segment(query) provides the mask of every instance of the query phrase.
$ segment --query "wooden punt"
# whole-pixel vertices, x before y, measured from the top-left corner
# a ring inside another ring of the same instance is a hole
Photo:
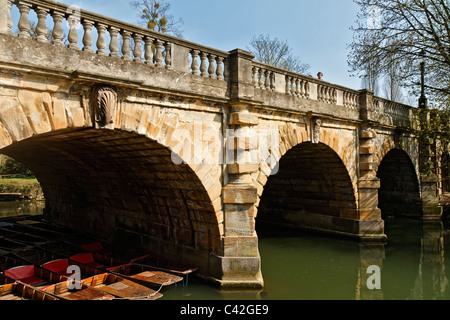
[[[187,265],[174,261],[153,256],[149,254],[133,251],[135,250],[128,250],[124,248],[114,248],[106,246],[99,241],[92,241],[94,242],[89,242],[74,244],[75,245],[82,249],[87,250],[92,252],[95,260],[102,264],[112,266],[117,266],[129,264],[135,264],[139,266],[148,267],[155,271],[157,270],[171,274],[174,274],[180,276],[185,276],[198,270],[198,267]]]
[[[13,279],[35,287],[41,287],[60,282],[67,281],[68,277],[55,273],[35,265],[20,265],[5,270],[4,275]]]
[[[109,293],[121,299],[132,300],[156,300],[164,296],[160,292],[156,291],[120,276],[110,273],[104,273],[83,279],[82,283]]]
[[[17,221],[16,224],[27,226],[33,230],[37,228],[37,229],[41,231],[43,230],[48,231],[56,235],[60,235],[62,237],[73,237],[76,233],[70,228],[57,224],[53,222],[44,220],[43,217],[37,218],[39,217],[30,217],[32,218],[27,218]]]
[[[140,266],[146,266],[151,267],[155,270],[159,270],[164,271],[168,273],[173,274],[180,276],[186,276],[198,270],[198,267],[188,265],[167,259],[163,259],[155,256],[150,255],[146,255],[135,259],[131,259],[131,263]]]
[[[92,287],[86,285],[82,283],[73,284],[73,288],[69,288],[69,285],[67,281],[57,283],[41,288],[43,292],[50,294],[64,300],[112,300],[116,297],[102,290]]]
[[[45,243],[36,245],[35,248],[39,250],[45,251],[65,257],[69,257],[80,253],[86,252],[88,251],[83,250],[64,241],[54,241],[52,240]]]
[[[30,247],[19,250],[14,250],[7,255],[18,260],[21,260],[29,264],[41,265],[47,262],[52,260],[66,258],[64,255],[45,250],[40,249],[39,247]]]
[[[118,298],[125,299],[131,299],[154,300],[162,297],[162,294],[135,282],[97,268],[67,259],[58,259],[53,261],[50,261],[42,265],[42,267],[56,273],[63,275],[68,276],[67,269],[71,263],[76,263],[76,265],[80,267],[80,277],[83,284],[96,288],[114,295]]]
[[[36,227],[30,225],[15,223],[11,223],[8,225],[0,226],[0,234],[2,234],[2,232],[12,232],[29,234],[47,239],[47,240],[51,240],[51,239],[55,240],[63,238],[68,236],[59,232],[48,230]]]
[[[0,286],[0,300],[60,300],[59,298],[41,290],[25,284],[19,281],[15,281],[1,275],[0,276],[0,283],[7,282]]]
[[[30,247],[30,245],[9,239],[2,236],[0,236],[0,249],[8,251],[11,251],[25,249]]]
[[[5,236],[5,238],[11,240],[28,245],[34,246],[46,243],[48,239],[38,236],[26,233],[17,233]]]
[[[116,274],[125,278],[133,281],[145,286],[155,288],[160,288],[176,284],[177,283],[183,281],[183,277],[178,276],[158,270],[148,266],[143,265],[129,264],[118,266],[108,269],[109,272]]]

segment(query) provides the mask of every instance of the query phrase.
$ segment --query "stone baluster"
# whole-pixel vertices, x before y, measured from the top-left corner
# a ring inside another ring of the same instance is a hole
[[[133,33],[134,47],[133,54],[135,63],[136,62],[141,63],[143,62],[141,57],[142,57],[141,43],[143,38],[143,36],[135,33],[134,35]]]
[[[37,7],[36,10],[35,9],[38,18],[38,22],[36,27],[37,41],[40,42],[47,42],[49,41],[47,37],[48,31],[46,25],[46,18],[49,11],[48,9],[40,7]]]
[[[203,52],[201,52],[200,55],[201,64],[200,65],[200,71],[201,75],[205,77],[208,76],[207,59],[207,53]]]
[[[118,58],[119,56],[118,52],[119,48],[117,40],[118,32],[119,34],[120,29],[113,27],[109,27],[108,30],[111,40],[110,38],[110,43],[109,48],[110,52],[109,56],[111,57]]]
[[[215,64],[216,56],[209,54],[208,57],[209,62],[208,73],[210,78],[214,78],[216,77],[215,72]]]
[[[20,18],[18,23],[18,27],[20,31],[19,36],[19,38],[31,38],[29,31],[30,31],[31,27],[28,17],[29,11],[31,7],[31,5],[23,2],[24,1],[20,1],[18,5],[18,6],[20,13]]]
[[[94,22],[92,21],[83,19],[82,23],[84,30],[84,34],[83,39],[82,41],[84,46],[82,50],[85,51],[89,52],[93,52],[92,46],[93,42],[92,36],[91,33],[92,27],[94,24]]]
[[[53,30],[52,37],[53,38],[52,43],[57,46],[64,46],[64,44],[62,40],[64,36],[63,30],[62,27],[62,23],[64,16],[64,14],[59,12],[53,11],[52,15],[54,22],[54,26]]]
[[[131,32],[124,30],[122,30],[121,33],[123,39],[122,52],[122,59],[125,60],[132,60],[130,56],[131,51],[130,42]]]
[[[300,82],[301,80],[297,78],[295,80],[295,96],[299,97],[300,95]]]
[[[105,48],[106,48],[105,33],[107,29],[107,26],[103,24],[99,23],[97,23],[96,26],[98,33],[98,37],[96,45],[97,47],[97,52],[95,52],[99,55],[106,56],[107,54]]]
[[[198,57],[200,52],[197,50],[191,50],[191,55],[192,59],[191,68],[193,74],[195,75],[199,75],[199,70]]]
[[[172,67],[172,45],[170,42],[166,42],[164,45],[165,49],[165,66],[167,69],[171,69]]]
[[[290,76],[286,76],[285,79],[285,92],[286,94],[290,94],[290,82],[291,84],[290,78],[291,78]]]
[[[216,78],[222,80],[224,79],[223,62],[224,59],[223,58],[218,56],[216,59],[217,68],[216,69]]]
[[[78,39],[77,28],[80,21],[79,20],[80,18],[76,15],[70,15],[68,19],[69,29],[68,39],[69,43],[68,47],[75,50],[79,50],[79,48],[77,44],[78,43]]]
[[[153,43],[154,39],[150,37],[146,36],[144,39],[145,45],[145,56],[144,54],[145,60],[145,64],[153,66],[154,65],[153,60]]]
[[[3,32],[9,35],[14,35],[14,33],[11,29],[13,25],[13,21],[11,15],[11,8],[14,1],[12,0],[7,0],[6,2],[5,11],[6,21],[6,26],[4,25],[2,25],[0,32],[0,33],[4,33]]]
[[[162,51],[163,46],[163,42],[160,40],[156,40],[155,44],[155,48],[156,52],[155,53],[155,61],[156,67],[162,67],[164,58],[163,55],[163,49]]]
[[[258,78],[259,72],[259,68],[257,67],[253,67],[252,70],[252,84],[256,87],[257,87],[259,82]]]
[[[265,80],[265,70],[261,68],[259,70],[259,82],[258,84],[259,88],[263,89],[264,88]]]

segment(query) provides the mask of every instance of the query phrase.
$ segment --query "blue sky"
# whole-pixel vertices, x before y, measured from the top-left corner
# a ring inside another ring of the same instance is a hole
[[[184,20],[183,31],[184,39],[225,51],[230,51],[237,48],[246,49],[253,36],[260,34],[268,34],[273,38],[287,40],[292,49],[293,53],[311,66],[309,73],[315,76],[319,70],[324,73],[324,80],[354,89],[360,89],[361,83],[359,78],[349,76],[347,61],[347,45],[351,43],[353,34],[349,28],[354,24],[359,7],[351,0],[280,0],[276,1],[258,0],[229,0],[225,1],[211,0],[168,0],[171,5],[171,13],[176,17],[180,17]],[[59,0],[67,4],[79,6],[80,8],[134,24],[138,22],[138,14],[131,6],[128,0],[79,0],[69,1]]]

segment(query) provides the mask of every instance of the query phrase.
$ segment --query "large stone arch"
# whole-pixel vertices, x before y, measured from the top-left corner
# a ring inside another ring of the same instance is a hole
[[[350,219],[345,219],[357,211],[357,199],[354,187],[354,180],[350,177],[347,167],[351,166],[352,156],[350,149],[345,147],[351,142],[337,136],[333,130],[321,129],[319,140],[315,143],[311,142],[306,131],[288,124],[280,129],[280,156],[276,165],[278,166],[276,174],[269,175],[262,170],[255,182],[257,184],[259,200],[257,222],[265,220],[272,224],[279,224],[289,227],[297,227],[351,235],[355,229]],[[273,162],[270,167],[274,168]]]
[[[223,233],[223,223],[221,203],[222,173],[220,165],[199,160],[192,162],[192,155],[194,140],[191,136],[181,138],[175,133],[190,125],[181,119],[176,111],[169,112],[162,106],[131,102],[124,92],[119,91],[112,122],[99,127],[93,107],[93,96],[90,88],[77,93],[47,92],[23,89],[2,91],[0,99],[0,152],[12,157],[25,164],[35,173],[43,188],[47,204],[46,212],[51,218],[84,231],[96,234],[114,242],[149,250],[159,255],[180,259],[199,266],[204,274],[218,273],[210,260],[213,255],[223,255],[221,240]],[[174,151],[176,147],[181,151],[174,156]],[[191,146],[179,149],[180,144]],[[173,161],[181,158],[181,163]]]

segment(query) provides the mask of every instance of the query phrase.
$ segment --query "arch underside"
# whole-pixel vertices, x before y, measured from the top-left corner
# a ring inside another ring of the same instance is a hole
[[[395,216],[402,216],[419,217],[422,215],[420,189],[417,175],[413,164],[407,153],[400,149],[392,149],[386,154],[378,168],[377,176],[380,180],[380,187],[378,195],[379,205],[378,205],[382,212],[382,217]]]
[[[348,225],[342,219],[340,224],[336,219],[356,210],[356,203],[351,180],[344,164],[337,154],[325,144],[301,143],[286,153],[279,162],[279,172],[269,178],[260,201],[258,217],[257,222],[283,225],[283,226],[318,229],[326,231],[348,231]]]
[[[37,177],[44,191],[46,202],[46,213],[51,219],[79,230],[94,234],[116,244],[149,251],[162,256],[175,258],[192,263],[204,263],[200,267],[208,268],[208,260],[211,252],[220,253],[221,250],[217,219],[210,199],[201,182],[189,166],[184,164],[177,165],[172,162],[171,150],[148,138],[134,133],[117,130],[73,129],[58,131],[33,137],[13,144],[0,151],[25,164]]]

